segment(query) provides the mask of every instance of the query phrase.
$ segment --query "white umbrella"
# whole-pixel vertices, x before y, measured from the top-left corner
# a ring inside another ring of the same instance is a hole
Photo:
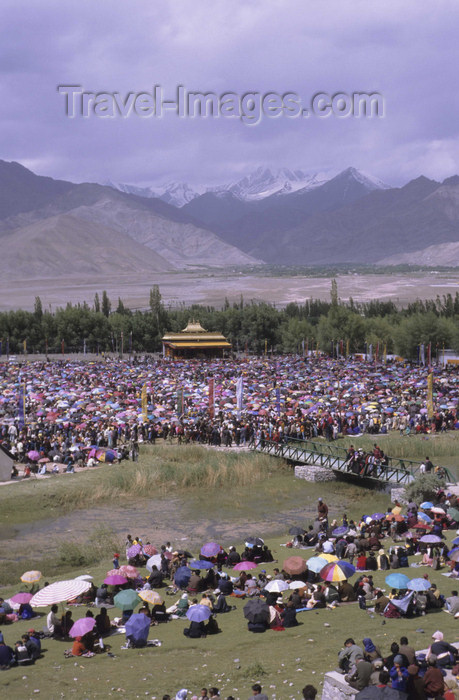
[[[83,574],[76,577],[75,576],[75,580],[82,581],[92,581],[94,577],[88,574]]]
[[[91,587],[91,582],[74,579],[57,582],[45,587],[36,593],[30,601],[31,607],[43,607],[64,601],[73,599],[85,592]]]
[[[288,585],[289,589],[299,589],[307,586],[307,583],[306,583],[302,581],[293,581]]]
[[[443,508],[439,507],[434,507],[430,509],[432,513],[441,514],[445,514],[445,510]]]
[[[285,581],[277,579],[271,581],[263,588],[269,592],[275,592],[279,593],[284,591],[288,589],[289,587],[288,583]]]
[[[160,553],[155,555],[151,556],[146,563],[146,566],[147,570],[151,572],[152,570],[153,565],[156,565],[159,570],[161,569],[161,557]]]

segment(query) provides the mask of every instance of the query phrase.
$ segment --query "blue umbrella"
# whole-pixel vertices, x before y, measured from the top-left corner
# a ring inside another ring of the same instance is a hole
[[[375,513],[371,516],[373,520],[381,520],[385,518],[386,516],[386,514],[384,513]]]
[[[306,562],[309,570],[315,573],[319,573],[329,562],[325,559],[321,557],[315,556],[317,557],[313,557]]]
[[[431,585],[429,581],[423,578],[417,578],[410,580],[407,586],[408,590],[417,591],[425,591],[430,589]]]
[[[346,526],[340,526],[332,531],[332,535],[337,536],[342,536],[348,533],[349,532],[349,528]]]
[[[202,622],[208,619],[212,613],[210,608],[207,605],[197,604],[193,605],[187,610],[186,615],[189,620],[195,622]]]
[[[212,562],[204,560],[196,560],[194,559],[190,561],[190,565],[189,565],[191,569],[209,569],[213,567],[214,565]]]
[[[452,542],[453,545],[459,545],[459,537],[456,537]]]
[[[178,568],[175,574],[174,579],[175,584],[180,588],[185,588],[190,580],[191,574],[191,569],[185,566],[183,566]]]
[[[420,520],[429,524],[432,522],[432,518],[426,514],[424,513],[419,512],[418,515],[418,520]]]
[[[433,503],[429,501],[426,501],[420,504],[420,508],[425,509],[430,509],[435,506],[434,505]]]
[[[142,613],[133,613],[126,623],[125,628],[127,637],[131,637],[133,642],[146,642],[148,638],[150,623],[149,617]]]
[[[407,589],[408,584],[410,580],[406,575],[399,573],[393,573],[389,575],[385,578],[386,584],[392,588],[397,589]]]

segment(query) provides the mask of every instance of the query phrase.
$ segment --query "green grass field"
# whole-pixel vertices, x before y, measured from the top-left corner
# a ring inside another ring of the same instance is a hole
[[[181,547],[170,523],[194,523],[185,546],[196,554],[201,543],[194,533],[206,518],[214,527],[223,522],[226,528],[219,530],[222,545],[242,543],[244,534],[263,534],[280,564],[294,552],[279,545],[287,540],[288,525],[310,523],[319,494],[329,503],[331,517],[340,518],[345,508],[351,518],[388,507],[389,495],[340,482],[325,484],[311,484],[294,479],[291,469],[267,457],[218,453],[187,447],[147,448],[138,465],[127,464],[120,476],[117,466],[43,481],[31,481],[5,487],[0,491],[0,522],[9,533],[7,550],[1,549],[1,595],[6,598],[20,590],[19,574],[36,564],[49,582],[89,572],[98,584],[111,567],[113,546],[122,547],[124,539],[114,510],[113,520],[91,530],[91,539],[77,528],[63,535],[41,537],[40,528],[44,517],[58,520],[63,513],[83,522],[88,512],[97,512],[108,499],[125,511],[144,501],[154,509],[166,504],[162,516],[174,546]],[[152,628],[149,637],[161,639],[162,647],[143,650],[121,650],[125,637],[119,634],[109,639],[115,659],[105,654],[83,659],[65,659],[63,652],[71,643],[45,640],[45,657],[32,666],[0,673],[0,687],[3,697],[23,699],[35,697],[57,698],[161,698],[166,691],[173,696],[183,686],[198,694],[201,686],[219,686],[222,697],[249,698],[251,685],[258,680],[270,698],[285,699],[300,698],[302,686],[311,682],[320,688],[324,672],[333,669],[344,639],[352,635],[358,643],[367,635],[388,654],[390,643],[405,633],[416,648],[428,647],[430,635],[439,627],[450,642],[457,639],[457,621],[442,612],[411,620],[394,620],[372,617],[356,605],[298,614],[301,626],[280,632],[269,631],[259,636],[249,633],[242,613],[243,601],[236,601],[237,610],[217,618],[223,633],[200,640],[189,640],[181,633],[185,623],[179,620]],[[404,570],[411,578],[426,572],[447,595],[455,585],[439,573],[423,568]],[[33,551],[23,552],[20,535],[14,538],[14,529],[25,524],[36,528]],[[7,642],[12,645],[31,625],[26,621],[2,627]],[[180,500],[180,510],[174,514],[167,511],[171,494]],[[385,574],[377,572],[374,581],[383,587]],[[74,608],[74,619],[85,615],[86,608]],[[33,626],[42,627],[45,621],[42,617]],[[167,606],[176,599],[165,595]],[[265,565],[269,573],[276,564]],[[417,437],[408,441],[414,447]],[[303,555],[313,556],[309,549]]]

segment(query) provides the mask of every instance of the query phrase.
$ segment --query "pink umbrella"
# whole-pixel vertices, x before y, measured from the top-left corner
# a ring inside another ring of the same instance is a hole
[[[40,456],[40,453],[35,450],[32,450],[27,453],[27,456],[30,460],[35,461],[39,460]]]
[[[150,544],[146,544],[143,548],[145,555],[149,556],[150,557],[159,553],[158,552],[157,548]]]
[[[16,604],[20,604],[29,603],[33,596],[33,594],[25,592],[21,592],[16,594],[9,599]]]
[[[127,578],[121,575],[114,574],[110,574],[105,578],[103,582],[108,585],[114,585],[112,586],[125,584],[129,581],[128,580]]]
[[[242,571],[247,571],[256,568],[257,566],[258,565],[253,562],[248,561],[244,561],[237,563],[233,568],[233,570]]]
[[[118,569],[119,574],[126,576],[128,578],[136,578],[140,575],[139,574],[137,570],[136,567],[129,565],[123,565]]]
[[[71,628],[68,634],[73,637],[82,636],[93,630],[96,623],[95,618],[88,617],[84,617],[76,621]]]

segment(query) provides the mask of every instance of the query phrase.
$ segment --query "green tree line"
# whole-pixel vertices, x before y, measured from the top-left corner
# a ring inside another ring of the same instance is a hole
[[[95,295],[93,305],[70,303],[52,313],[43,309],[40,298],[36,297],[33,311],[17,310],[0,313],[1,354],[59,352],[157,352],[162,350],[161,339],[164,333],[181,331],[192,318],[199,320],[206,330],[222,332],[231,342],[234,350],[261,354],[266,350],[276,353],[301,353],[305,349],[317,349],[329,353],[338,345],[342,353],[364,352],[370,344],[382,354],[384,349],[410,359],[417,359],[419,344],[431,345],[433,359],[444,347],[459,350],[459,291],[454,297],[446,295],[435,300],[416,301],[399,310],[393,302],[376,300],[359,305],[351,299],[344,304],[339,300],[337,286],[333,280],[329,302],[310,298],[301,304],[291,303],[281,309],[264,302],[245,303],[243,298],[231,305],[227,300],[222,309],[196,305],[165,308],[157,284],[151,288],[149,309],[142,311],[131,311],[122,301],[112,302],[105,291]]]

